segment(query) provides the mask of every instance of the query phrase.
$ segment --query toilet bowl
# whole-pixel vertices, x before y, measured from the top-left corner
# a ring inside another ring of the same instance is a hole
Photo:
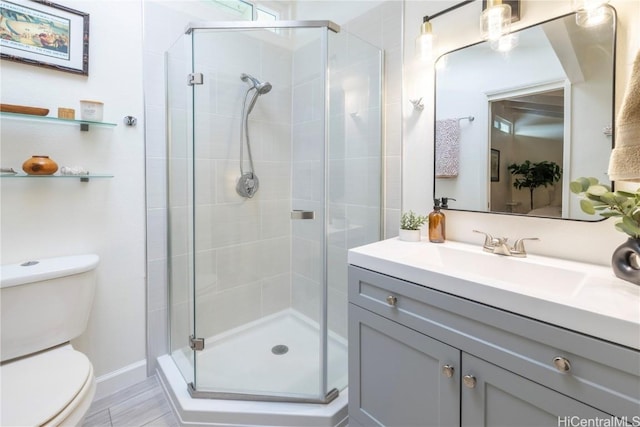
[[[81,422],[92,401],[95,391],[95,379],[92,365],[85,355],[73,349],[69,343],[32,356],[5,363],[0,367],[2,395],[1,426],[54,426],[63,425],[76,426]]]
[[[95,255],[68,256],[1,266],[0,275],[1,354],[0,375],[0,426],[75,426],[81,424],[95,394],[96,385],[93,367],[86,355],[74,349],[69,341],[82,333],[86,328],[95,289],[95,269],[100,259]]]

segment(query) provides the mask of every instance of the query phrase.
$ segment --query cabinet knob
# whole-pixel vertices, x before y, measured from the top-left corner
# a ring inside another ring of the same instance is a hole
[[[397,304],[397,297],[390,295],[388,297],[387,295],[386,302],[391,306],[396,306]]]
[[[472,375],[465,375],[463,378],[463,382],[466,387],[469,388],[475,388],[477,382],[476,378]]]
[[[553,359],[553,363],[555,367],[558,371],[562,373],[566,373],[570,371],[571,369],[571,364],[569,360],[563,357],[556,357]]]
[[[453,377],[455,370],[451,365],[445,365],[442,367],[442,371],[443,375],[449,378]]]

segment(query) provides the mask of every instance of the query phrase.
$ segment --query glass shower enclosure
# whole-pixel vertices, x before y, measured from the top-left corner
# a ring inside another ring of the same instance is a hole
[[[230,22],[194,23],[166,54],[168,165],[168,224],[170,327],[170,353],[188,385],[192,397],[325,403],[333,400],[347,385],[347,249],[381,239],[382,219],[382,51],[326,21],[279,21],[270,23]]]

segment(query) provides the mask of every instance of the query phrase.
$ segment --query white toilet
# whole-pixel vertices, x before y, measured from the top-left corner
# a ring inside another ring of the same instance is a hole
[[[69,341],[78,336],[85,330],[91,309],[95,288],[95,269],[99,261],[98,255],[91,254],[43,259],[0,267],[0,335],[1,339],[0,392],[0,426],[74,426],[81,423],[92,401],[96,388],[93,368],[88,358],[73,348]]]

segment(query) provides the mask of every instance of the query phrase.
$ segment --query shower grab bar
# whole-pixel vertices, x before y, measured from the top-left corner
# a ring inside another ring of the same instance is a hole
[[[190,22],[185,29],[185,34],[190,34],[193,30],[202,29],[252,29],[275,28],[321,28],[325,27],[335,33],[339,33],[341,29],[340,25],[328,20],[285,20],[281,21],[270,21],[267,23],[264,21],[203,21]]]
[[[291,212],[291,219],[294,220],[303,220],[314,219],[315,217],[315,213],[314,211],[294,210],[292,211]]]

